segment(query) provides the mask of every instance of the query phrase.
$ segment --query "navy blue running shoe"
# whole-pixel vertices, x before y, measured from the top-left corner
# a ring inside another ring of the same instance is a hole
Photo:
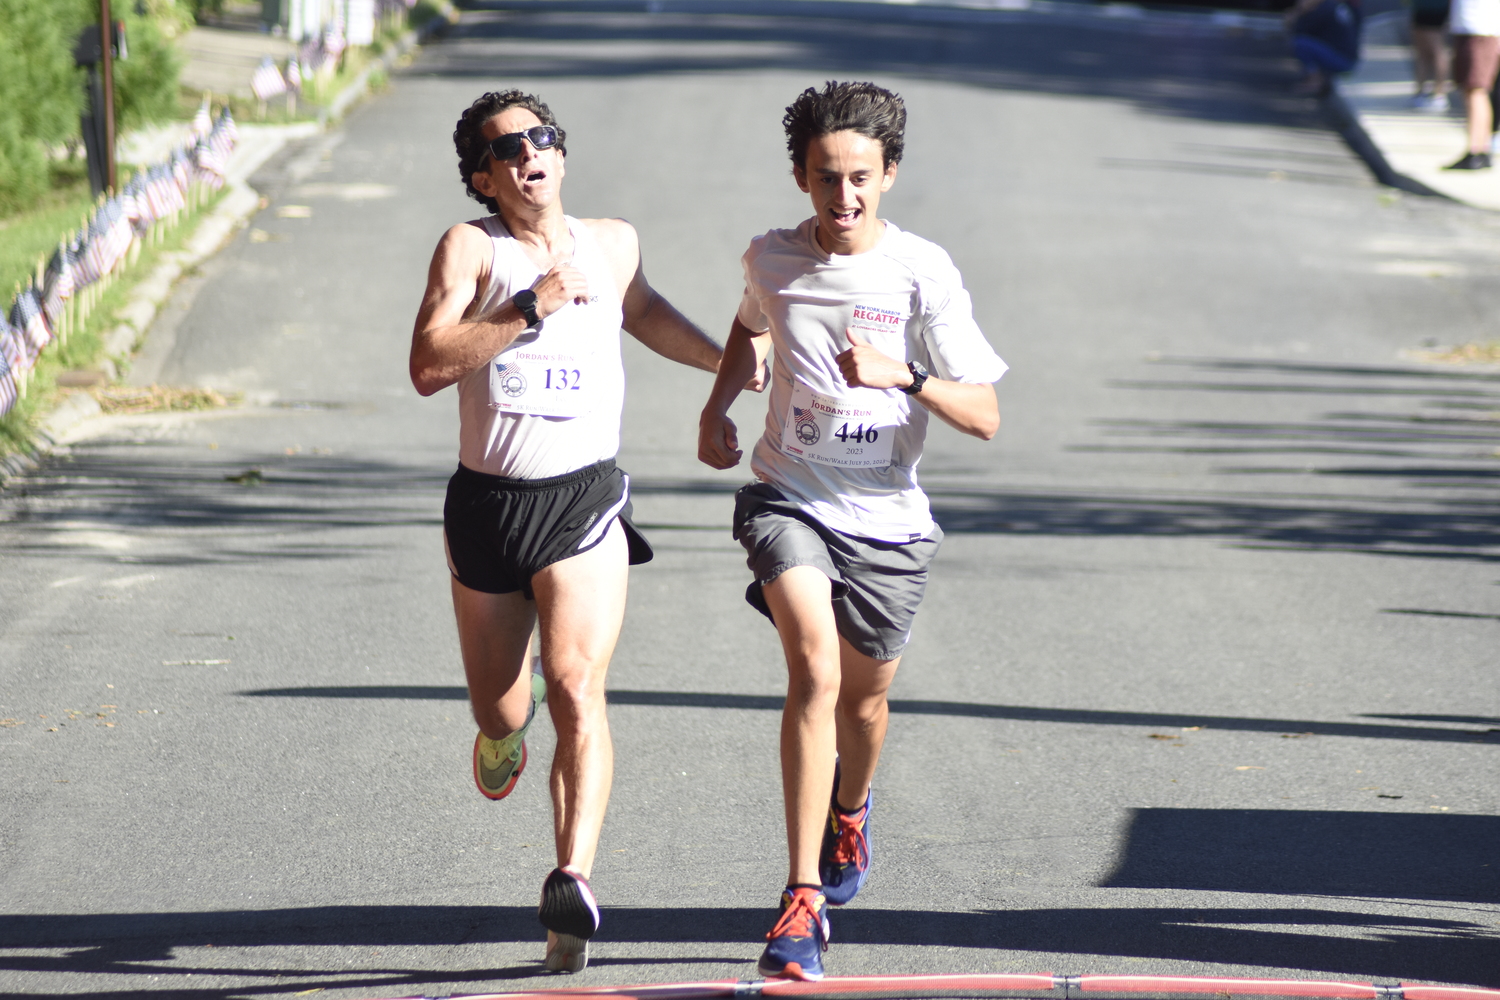
[[[840,906],[850,902],[865,884],[871,862],[870,826],[873,792],[868,793],[863,809],[852,815],[843,814],[838,807],[837,796],[840,771],[836,766],[833,796],[829,810],[828,825],[825,829],[819,857],[819,874],[828,903],[834,906]]]
[[[759,960],[758,969],[764,977],[810,981],[817,981],[823,978],[822,952],[826,950],[830,931],[824,895],[816,890],[804,887],[790,888],[783,891],[780,918],[767,937],[768,943]]]

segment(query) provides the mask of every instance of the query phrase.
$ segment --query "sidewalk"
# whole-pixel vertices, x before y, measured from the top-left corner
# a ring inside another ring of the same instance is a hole
[[[317,120],[284,125],[239,124],[239,140],[225,168],[226,193],[214,210],[202,219],[182,250],[165,256],[151,273],[138,280],[124,304],[114,315],[115,326],[103,337],[103,352],[96,365],[112,380],[132,363],[133,356],[146,350],[153,321],[170,298],[181,275],[215,253],[253,216],[260,206],[260,195],[247,183],[251,175],[290,141],[308,138],[323,131],[368,91],[371,75],[378,69],[385,70],[445,24],[445,18],[435,18],[420,31],[410,31],[385,54],[374,60],[319,113]],[[30,467],[80,423],[101,413],[98,402],[87,392],[73,392],[65,395],[54,410],[40,420],[32,446],[0,458],[0,484]],[[158,161],[182,143],[190,133],[190,123],[176,122],[140,130],[121,141],[118,153],[121,164],[145,164]],[[213,67],[214,55],[188,45],[184,82],[224,69]],[[239,32],[245,38],[259,43],[276,42],[268,36]],[[153,353],[160,355],[163,345],[156,344]],[[448,18],[454,9],[447,5]]]
[[[1336,100],[1342,100],[1354,121],[1392,172],[1434,192],[1482,209],[1500,210],[1500,170],[1448,171],[1442,168],[1460,158],[1466,150],[1466,135],[1462,111],[1439,114],[1417,111],[1408,104],[1415,89],[1407,37],[1407,13],[1397,12],[1373,16],[1365,24],[1362,60],[1357,69],[1335,82]]]
[[[183,86],[193,91],[208,91],[248,100],[254,97],[251,81],[263,58],[268,57],[282,66],[298,50],[290,40],[263,33],[219,27],[196,26],[183,37],[180,47],[188,58],[180,79]]]

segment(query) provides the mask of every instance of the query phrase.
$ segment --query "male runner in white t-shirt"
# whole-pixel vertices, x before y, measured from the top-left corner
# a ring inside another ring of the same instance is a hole
[[[820,92],[808,88],[787,110],[784,122],[796,182],[811,198],[816,215],[793,230],[774,230],[753,240],[743,259],[746,287],[712,394],[700,418],[700,459],[715,468],[732,468],[742,457],[728,409],[771,342],[775,356],[766,428],[751,457],[756,481],[738,493],[733,527],[755,576],[746,599],[774,621],[790,672],[780,742],[790,866],[780,912],[758,966],[766,977],[821,979],[829,929],[826,907],[851,901],[869,871],[871,784],[889,718],[886,699],[942,536],[916,478],[929,412],[965,434],[989,440],[999,427],[994,383],[1007,369],[976,326],[960,275],[943,249],[877,218],[880,196],[893,185],[903,150],[905,108],[899,96],[868,83],[830,83]]]
[[[548,930],[547,969],[577,972],[587,964],[587,941],[598,928],[599,912],[588,884],[611,784],[613,757],[605,707],[605,675],[623,619],[628,565],[650,559],[650,547],[630,521],[629,478],[616,467],[624,384],[619,335],[622,327],[660,355],[708,371],[717,370],[720,348],[651,288],[643,274],[636,231],[625,220],[568,218],[560,202],[566,138],[546,104],[515,90],[484,95],[464,113],[454,134],[461,174],[470,194],[495,214],[448,229],[434,253],[409,356],[412,382],[424,397],[457,383],[460,409],[460,466],[450,482],[444,510],[444,529],[460,643],[478,733],[472,758],[476,785],[491,800],[508,796],[526,763],[524,736],[544,695],[558,736],[551,776],[557,868],[544,881],[539,917]],[[539,624],[541,676],[530,670],[532,631]]]

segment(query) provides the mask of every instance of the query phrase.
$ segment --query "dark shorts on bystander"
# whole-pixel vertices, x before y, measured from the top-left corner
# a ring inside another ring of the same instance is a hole
[[[1455,85],[1460,91],[1483,90],[1488,91],[1494,85],[1500,65],[1500,37],[1485,35],[1467,35],[1457,34],[1453,36],[1452,74]]]

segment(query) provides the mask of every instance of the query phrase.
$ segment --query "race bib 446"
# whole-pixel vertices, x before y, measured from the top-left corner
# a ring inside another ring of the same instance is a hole
[[[783,430],[781,445],[784,452],[811,462],[844,467],[884,467],[891,463],[895,431],[901,422],[900,407],[884,391],[869,389],[854,389],[849,396],[830,396],[817,393],[799,380],[794,380],[791,399]]]

